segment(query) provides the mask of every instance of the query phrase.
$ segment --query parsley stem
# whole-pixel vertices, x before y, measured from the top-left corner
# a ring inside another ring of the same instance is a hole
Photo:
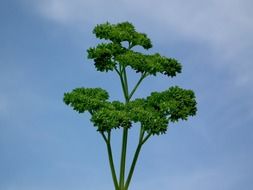
[[[145,80],[145,76],[146,78],[148,74],[144,73],[143,72],[140,78],[131,92],[129,96],[129,99],[131,99],[133,95],[143,80],[144,78]]]
[[[108,155],[109,158],[109,162],[112,176],[114,184],[115,190],[120,190],[119,187],[117,179],[117,174],[116,176],[115,168],[114,164],[112,151],[111,146],[110,140],[111,138],[111,133],[109,130],[108,135],[108,137],[106,142]]]

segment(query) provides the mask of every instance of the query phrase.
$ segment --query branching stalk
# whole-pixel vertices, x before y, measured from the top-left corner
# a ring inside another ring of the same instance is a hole
[[[135,152],[134,156],[129,172],[124,188],[127,190],[129,186],[131,179],[132,178],[135,167],[139,154],[141,150],[142,145],[140,144],[139,143]]]
[[[164,128],[169,120],[187,119],[188,116],[194,116],[197,110],[194,92],[190,90],[185,90],[178,87],[172,87],[163,92],[152,94],[142,101],[137,101],[129,102],[145,78],[151,73],[155,75],[159,73],[167,76],[172,77],[181,72],[181,65],[177,60],[165,57],[157,53],[152,55],[146,55],[142,53],[130,50],[136,46],[141,46],[147,50],[152,47],[151,41],[146,34],[137,32],[132,24],[128,22],[116,24],[117,25],[108,23],[96,25],[93,31],[97,38],[102,39],[109,40],[109,43],[102,43],[93,48],[87,49],[88,58],[94,60],[96,69],[102,72],[106,72],[114,69],[119,77],[125,101],[125,106],[120,102],[110,102],[108,92],[101,88],[77,88],[69,93],[64,93],[64,102],[78,112],[81,113],[88,111],[92,116],[91,120],[98,129],[102,137],[106,144],[111,172],[115,190],[128,190],[135,168],[138,157],[142,147],[150,137],[154,133],[158,135],[164,132]],[[124,123],[129,123],[132,122],[141,122],[139,138],[128,173],[126,171],[126,161],[128,137],[128,127],[124,127]],[[111,129],[120,127],[122,131],[122,145],[120,161],[120,167],[116,174],[111,145]],[[140,76],[134,84],[133,88],[129,89],[127,70],[131,68],[137,72],[142,71]],[[148,126],[143,126],[143,121],[147,121],[146,118],[152,120],[156,118],[158,112],[160,118],[157,122],[144,123]],[[163,109],[167,114],[159,114]],[[183,111],[174,108],[175,106]],[[126,47],[126,42],[128,42],[128,47]],[[146,110],[149,114],[144,114]]]
[[[150,133],[143,139],[141,144],[143,145],[150,137],[151,135],[151,133]]]
[[[107,145],[107,149],[109,160],[110,167],[113,180],[114,184],[115,190],[120,190],[119,187],[119,186],[115,170],[115,168],[114,164],[112,151],[111,146],[110,140],[111,138],[111,134],[112,133],[108,132],[108,136],[106,144]]]
[[[102,136],[106,144],[108,143],[108,140],[104,133],[105,132],[100,132],[100,133]]]
[[[129,128],[124,128],[123,130],[122,143],[121,156],[120,169],[119,182],[119,186],[120,190],[122,190],[124,189],[125,175],[126,159],[127,147],[128,129]],[[125,97],[125,101],[126,103],[129,102],[128,89],[127,77],[125,67],[121,65],[120,66],[120,77],[122,82],[121,82]]]
[[[129,96],[129,99],[131,99],[133,95],[143,80],[144,78],[145,80],[145,76],[146,78],[148,74],[144,73],[143,73],[140,78],[139,80],[131,92]]]
[[[119,181],[118,186],[119,190],[127,190],[131,180],[134,170],[142,145],[144,144],[143,141],[145,131],[144,131],[143,127],[141,127],[140,132],[139,142],[136,150],[134,156],[129,172],[126,182],[125,181],[125,176],[126,160],[127,146],[128,132],[128,128],[124,128],[123,131],[122,142],[121,157],[120,168]],[[127,78],[126,67],[120,64],[119,65],[119,69],[115,66],[115,70],[119,76],[126,103],[128,103],[145,77],[149,75],[147,73],[143,73],[131,92],[129,95],[128,88],[128,83]],[[114,173],[112,170],[113,175],[115,174],[115,170]]]
[[[125,85],[125,83],[124,78],[122,74],[123,70],[122,72],[122,67],[119,63],[119,67],[120,67],[118,71],[117,67],[114,67],[116,71],[120,78],[122,88],[125,99],[127,99],[128,95],[126,90],[127,88]]]
[[[123,73],[124,83],[126,95],[125,93],[126,96],[125,97],[126,102],[129,102],[130,99],[128,93],[128,83],[127,78],[126,69],[127,68],[123,67]]]
[[[143,139],[145,131],[143,130],[143,126],[141,126],[139,137],[139,140],[138,145],[134,154],[133,160],[131,165],[130,168],[128,176],[124,187],[125,187],[126,190],[127,190],[131,181],[133,174],[138,158],[140,152],[143,144]]]
[[[120,170],[119,185],[122,190],[124,188],[125,172],[126,160],[127,144],[128,130],[129,129],[125,128],[123,130],[122,146],[121,159]]]
[[[142,142],[143,137],[145,130],[144,132],[143,126],[140,127],[139,138],[139,143]]]

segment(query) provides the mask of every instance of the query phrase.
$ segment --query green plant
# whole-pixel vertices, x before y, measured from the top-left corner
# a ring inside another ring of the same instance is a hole
[[[180,119],[185,120],[190,116],[195,115],[197,110],[194,92],[190,90],[185,90],[176,86],[170,88],[162,92],[153,92],[146,98],[131,99],[138,88],[145,78],[151,75],[155,76],[159,73],[167,76],[172,77],[181,72],[181,64],[175,59],[164,57],[157,53],[156,54],[148,55],[134,51],[132,47],[140,46],[147,50],[152,47],[151,41],[146,34],[137,32],[132,24],[128,22],[116,24],[111,24],[107,22],[96,26],[93,31],[97,38],[106,40],[105,42],[87,50],[89,59],[94,59],[96,70],[102,72],[115,71],[119,78],[125,99],[124,103],[117,101],[108,101],[109,96],[106,90],[99,88],[77,88],[70,92],[64,94],[64,102],[75,110],[80,113],[87,111],[91,114],[91,120],[104,140],[106,144],[111,172],[115,190],[127,190],[131,181],[137,160],[142,147],[149,138],[153,135],[160,135],[166,132],[169,122],[176,122]],[[138,123],[140,127],[139,140],[127,176],[126,173],[126,160],[128,137],[128,133],[133,123]],[[121,156],[119,172],[119,176],[117,178],[113,157],[111,145],[111,133],[113,129],[123,129]],[[135,70],[140,77],[133,89],[130,90],[128,86],[128,77],[126,69],[127,67]]]

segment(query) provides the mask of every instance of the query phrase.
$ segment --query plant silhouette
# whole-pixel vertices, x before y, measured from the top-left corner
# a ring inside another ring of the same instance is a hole
[[[101,135],[106,144],[111,172],[115,190],[128,190],[138,158],[141,149],[145,143],[151,136],[165,134],[170,122],[176,122],[179,120],[187,120],[188,116],[194,116],[197,110],[195,96],[193,90],[186,90],[176,86],[171,87],[162,92],[152,92],[147,98],[139,98],[132,100],[134,94],[145,78],[152,75],[162,74],[169,77],[173,77],[180,73],[182,68],[181,64],[175,59],[162,56],[158,53],[152,54],[145,54],[132,50],[136,46],[140,46],[147,50],[152,47],[151,40],[143,33],[137,32],[134,26],[128,22],[113,24],[107,22],[96,26],[93,31],[97,38],[105,40],[95,47],[87,49],[89,59],[93,59],[97,71],[104,72],[116,72],[119,78],[124,96],[125,102],[115,101],[110,102],[108,92],[101,88],[77,88],[70,92],[64,94],[64,102],[76,111],[80,113],[89,112],[91,116],[91,121]],[[120,165],[118,177],[116,173],[111,145],[111,137],[113,129],[119,129],[123,131]],[[126,172],[126,161],[128,138],[128,134],[131,127],[140,126],[138,143],[128,172]],[[126,68],[131,68],[139,75],[139,79],[134,86],[133,89],[129,89],[128,82],[128,76]],[[133,126],[133,122],[139,124]]]

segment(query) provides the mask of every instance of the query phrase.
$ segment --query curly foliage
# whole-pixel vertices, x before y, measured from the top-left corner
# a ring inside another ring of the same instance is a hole
[[[180,120],[178,119],[187,120],[188,116],[193,116],[195,115],[197,110],[196,105],[195,95],[194,95],[193,91],[189,90],[185,90],[175,86],[176,87],[172,87],[167,90],[163,92],[154,92],[148,97],[147,98],[148,104],[153,107],[159,112],[167,116],[170,121],[174,122]]]
[[[115,25],[111,24],[107,22],[108,23],[97,25],[93,31],[98,38],[103,39],[110,40],[110,43],[102,43],[97,45],[96,47],[90,48],[87,50],[88,54],[88,58],[94,60],[96,69],[101,72],[108,71],[112,71],[120,65],[129,66],[137,72],[146,73],[151,75],[155,75],[159,73],[172,77],[181,72],[181,64],[177,60],[172,58],[168,58],[157,53],[151,55],[147,55],[131,50],[134,46],[141,45],[144,49],[148,49],[152,47],[150,39],[148,38],[146,34],[136,32],[135,28],[131,23],[127,22],[122,23]],[[122,45],[122,42],[128,42],[129,46],[128,49]]]
[[[98,127],[98,131],[109,131],[114,128],[125,127],[129,128],[131,125],[131,123],[129,115],[128,110],[125,109],[125,105],[123,103],[116,101],[112,102],[108,102],[107,105],[93,114],[91,120],[94,124],[94,126]]]
[[[133,122],[139,122],[143,128],[143,130],[150,134],[154,135],[154,134],[158,135],[166,132],[168,126],[169,120],[165,117],[167,116],[163,115],[156,110],[151,106],[148,103],[146,99],[137,99],[129,103],[131,118]]]
[[[102,43],[97,46],[98,47],[92,48],[90,48],[87,50],[89,59],[94,59],[95,65],[95,66],[97,69],[97,70],[102,72],[111,70],[112,71],[115,67],[117,63],[114,61],[114,57],[123,53],[127,50],[126,49],[120,45],[116,43]]]
[[[172,58],[168,58],[161,55],[157,53],[152,55],[147,55],[129,50],[122,54],[117,56],[116,59],[117,61],[125,66],[131,66],[136,72],[147,73],[153,75],[157,75],[155,74],[160,73],[171,77],[176,76],[176,74],[181,72],[181,64],[178,63],[178,61]]]
[[[152,45],[151,41],[147,36],[146,34],[136,32],[135,28],[132,24],[128,22],[124,22],[117,24],[111,24],[107,22],[107,23],[98,25],[94,28],[93,33],[95,34],[97,38],[102,39],[109,40],[115,43],[128,42],[131,46],[135,46],[137,45],[141,46],[146,49],[148,49],[152,47]]]
[[[126,104],[116,101],[111,102],[107,101],[108,97],[108,93],[104,90],[100,88],[78,88],[69,93],[65,93],[64,98],[65,103],[73,107],[73,109],[81,113],[88,110],[92,115],[91,120],[98,129],[98,131],[109,131],[116,128],[125,127],[130,128],[132,122],[140,122],[141,125],[148,134],[156,134],[158,135],[166,132],[169,122],[174,122],[180,120],[178,119],[186,120],[188,116],[192,116],[196,114],[196,103],[194,93],[190,90],[185,90],[177,87],[172,87],[165,91],[161,92],[154,92],[144,100],[144,98],[131,101]]]
[[[72,92],[64,94],[64,99],[63,99],[66,104],[71,106],[76,111],[80,113],[87,111],[91,112],[91,113],[105,106],[105,103],[106,101],[109,97],[108,92],[100,88],[77,88],[72,91]]]
[[[197,110],[195,96],[193,90],[186,90],[176,86],[170,88],[162,92],[153,92],[145,98],[138,98],[132,101],[131,99],[141,83],[147,77],[152,75],[155,76],[160,73],[169,77],[173,77],[180,73],[182,68],[181,64],[175,58],[168,58],[157,53],[151,55],[137,52],[132,49],[136,46],[140,46],[147,50],[152,47],[151,41],[146,34],[137,32],[132,24],[128,22],[116,24],[111,24],[107,22],[96,26],[93,31],[97,38],[107,41],[96,46],[88,49],[88,58],[94,60],[95,68],[101,72],[116,71],[119,77],[125,100],[125,102],[113,101],[109,101],[109,95],[107,91],[101,88],[77,88],[70,92],[64,94],[64,102],[76,111],[80,113],[88,111],[91,115],[91,121],[101,134],[106,143],[110,167],[115,189],[116,190],[127,190],[131,180],[137,159],[143,144],[153,135],[158,135],[166,133],[169,123],[181,120],[186,120],[190,116],[194,116]],[[140,127],[139,141],[126,179],[125,174],[128,131],[133,125],[133,123],[138,123]],[[117,177],[114,165],[111,143],[111,131],[114,129],[123,129],[121,157],[119,175],[119,180]],[[128,84],[127,67],[133,68],[141,77],[130,91]]]

